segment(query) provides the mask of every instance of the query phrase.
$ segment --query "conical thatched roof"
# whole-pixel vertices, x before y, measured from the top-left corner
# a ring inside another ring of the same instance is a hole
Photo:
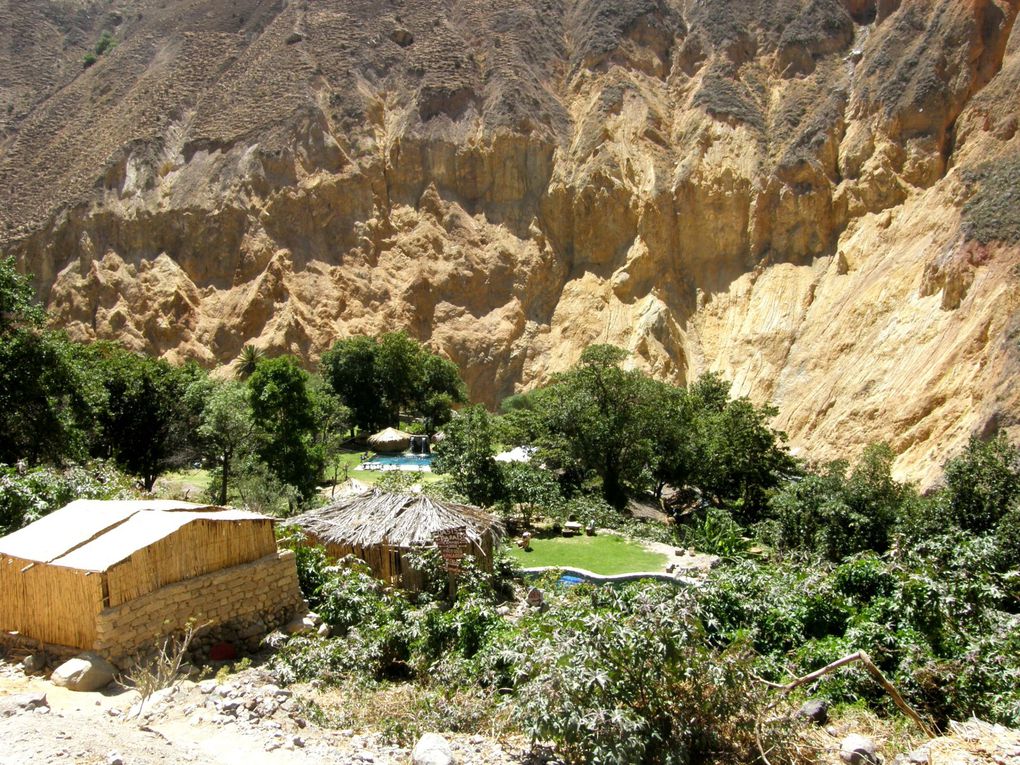
[[[364,547],[379,545],[404,548],[432,543],[435,535],[444,530],[466,527],[468,539],[474,544],[479,545],[484,534],[491,531],[497,538],[503,534],[502,526],[496,518],[477,507],[438,501],[422,494],[398,494],[376,491],[345,497],[332,505],[307,512],[295,518],[295,522],[303,529],[323,543]]]
[[[411,439],[411,434],[390,427],[371,436],[367,439],[369,444],[378,451],[403,451],[409,447]]]

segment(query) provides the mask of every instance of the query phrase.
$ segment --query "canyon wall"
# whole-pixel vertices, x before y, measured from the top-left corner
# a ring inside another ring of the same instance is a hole
[[[678,384],[713,369],[734,381],[734,393],[779,407],[776,422],[803,456],[852,458],[870,441],[886,441],[897,451],[899,475],[931,486],[942,462],[975,433],[1018,428],[1020,349],[1020,49],[1019,0],[389,0],[216,0],[41,0],[10,5],[0,65],[0,249],[32,272],[56,322],[77,339],[115,338],[136,349],[213,366],[230,363],[246,342],[313,361],[340,336],[402,328],[459,363],[473,397],[491,405],[570,366],[591,342],[613,342],[631,351],[631,363]],[[81,58],[107,29],[117,44],[86,69]]]

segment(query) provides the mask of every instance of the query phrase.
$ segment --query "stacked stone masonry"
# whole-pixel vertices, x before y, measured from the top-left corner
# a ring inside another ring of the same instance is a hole
[[[193,644],[195,658],[207,658],[208,646],[217,642],[228,642],[241,649],[252,649],[265,634],[287,623],[296,615],[307,611],[299,588],[293,552],[283,551],[252,562],[228,568],[172,584],[116,607],[104,609],[98,616],[95,650],[120,666],[127,666],[136,657],[150,651],[168,635],[182,632],[192,622],[198,637]]]

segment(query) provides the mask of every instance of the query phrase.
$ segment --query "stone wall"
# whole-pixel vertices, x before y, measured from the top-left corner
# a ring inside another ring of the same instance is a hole
[[[307,608],[300,591],[293,551],[282,551],[252,562],[228,568],[172,584],[121,605],[103,610],[98,617],[96,651],[122,667],[154,647],[164,636],[182,631],[191,620],[195,624],[197,636],[192,645],[195,660],[207,659],[209,647],[220,642],[228,643],[239,651],[252,650],[265,634],[288,623],[295,615],[303,614]]]

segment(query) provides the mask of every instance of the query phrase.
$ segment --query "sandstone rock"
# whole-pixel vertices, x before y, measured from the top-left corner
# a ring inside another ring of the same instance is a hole
[[[881,760],[877,753],[875,744],[872,740],[859,734],[850,734],[841,741],[839,756],[841,760],[851,765],[880,765]]]
[[[405,19],[358,5],[345,26],[314,5],[274,4],[246,24],[223,8],[186,10],[173,28],[125,0],[116,80],[103,121],[94,118],[98,68],[82,74],[78,50],[57,26],[35,23],[31,4],[14,4],[9,25],[32,35],[32,50],[0,55],[12,75],[7,114],[0,114],[0,247],[36,278],[58,324],[77,339],[109,339],[177,361],[192,357],[207,366],[229,365],[247,340],[312,361],[338,337],[402,327],[453,359],[462,369],[472,398],[491,404],[564,370],[590,342],[614,342],[631,352],[631,363],[669,381],[686,382],[711,369],[735,381],[733,393],[778,406],[776,424],[812,459],[855,458],[867,442],[888,441],[897,452],[896,475],[932,485],[945,458],[993,422],[1017,430],[1016,265],[1020,259],[1015,239],[994,239],[977,264],[939,264],[968,229],[964,211],[973,191],[965,180],[976,168],[1013,152],[1018,115],[1016,3],[874,0],[788,4],[793,13],[758,13],[759,4],[730,2],[724,13],[701,3],[632,4],[608,14],[513,2],[494,10],[484,1],[421,0]],[[161,67],[148,51],[154,38],[176,52],[181,67]],[[99,11],[84,10],[81,22],[99,29]],[[215,40],[192,38],[193,28],[217,29]],[[373,72],[366,87],[351,72]]]
[[[66,687],[70,690],[86,692],[100,690],[112,682],[116,673],[115,667],[98,655],[86,652],[62,664],[53,671],[51,679],[55,685]]]
[[[444,737],[434,733],[425,733],[418,741],[413,749],[411,758],[413,765],[453,765],[456,761],[449,743]]]

